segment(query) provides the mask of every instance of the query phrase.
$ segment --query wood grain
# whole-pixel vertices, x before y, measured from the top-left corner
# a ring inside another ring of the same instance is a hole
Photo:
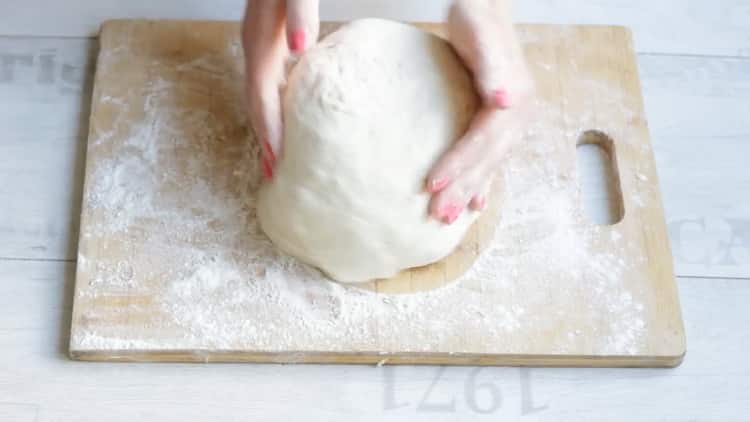
[[[748,195],[740,195],[736,201],[731,199],[735,192],[747,192],[750,187],[750,174],[747,170],[748,145],[750,145],[750,124],[745,117],[750,114],[750,59],[705,59],[697,57],[672,58],[661,56],[643,56],[641,68],[644,88],[648,94],[646,107],[651,123],[654,149],[662,183],[671,241],[678,274],[686,276],[750,277],[750,200]]]
[[[518,22],[530,22],[564,24],[605,24],[629,26],[633,29],[638,52],[735,56],[750,56],[750,8],[745,0],[724,0],[712,2],[697,0],[662,0],[657,2],[645,0],[624,1],[612,0],[579,1],[561,0],[516,0],[515,13]],[[110,18],[201,19],[238,20],[242,14],[245,0],[220,0],[209,3],[195,0],[163,0],[155,3],[149,0],[131,0],[125,3],[114,0],[74,0],[61,4],[50,4],[45,0],[5,0],[6,12],[0,19],[0,34],[10,35],[83,37],[96,35],[102,21]],[[450,0],[365,0],[354,2],[347,0],[321,0],[321,20],[342,21],[368,17],[376,17],[408,21],[443,21]]]
[[[270,414],[287,419],[350,420],[354,412],[361,421],[453,421],[457,418],[479,420],[511,419],[553,421],[575,419],[622,421],[696,420],[701,421],[737,420],[737,411],[746,407],[750,385],[750,366],[745,358],[750,339],[746,326],[750,288],[748,280],[678,279],[680,298],[685,313],[690,352],[681,366],[672,370],[586,368],[494,368],[414,366],[266,365],[227,364],[215,365],[90,363],[70,361],[66,356],[75,271],[74,263],[0,261],[0,360],[9,363],[0,373],[0,414],[15,416],[7,420],[49,422],[63,420],[121,422],[145,417],[177,422],[196,418],[233,420],[262,419]],[[498,391],[502,398],[499,407],[492,409],[492,389]],[[21,419],[38,411],[38,418]],[[291,398],[296,400],[296,406],[288,406]],[[656,402],[643,397],[659,396]]]
[[[182,120],[174,120],[169,128],[150,130],[149,148],[171,152],[159,155],[158,167],[163,174],[183,174],[183,180],[209,177],[202,182],[221,192],[225,170],[243,166],[236,158],[246,132],[232,116],[234,108],[225,81],[240,81],[242,77],[212,78],[242,67],[231,46],[237,45],[237,25],[212,22],[144,21],[111,21],[104,26],[93,102],[71,348],[73,358],[96,360],[140,360],[294,362],[369,362],[500,365],[673,366],[682,361],[685,344],[666,231],[629,33],[618,27],[523,26],[521,30],[531,67],[539,83],[538,121],[509,164],[504,189],[516,196],[504,197],[499,238],[507,242],[491,253],[510,260],[487,280],[472,276],[458,283],[448,297],[424,296],[414,317],[382,307],[357,322],[374,331],[362,338],[330,334],[287,320],[291,304],[282,302],[278,322],[286,339],[259,346],[239,332],[221,339],[221,346],[183,322],[189,315],[174,316],[167,294],[192,263],[152,254],[151,236],[174,222],[143,215],[118,230],[101,232],[107,221],[121,221],[120,208],[102,207],[98,198],[109,193],[94,188],[112,170],[99,164],[124,159],[134,151],[130,137],[145,123],[149,128],[156,123],[146,119],[145,107],[154,102],[150,86],[159,86],[159,93],[179,92],[180,104],[171,96],[162,106],[168,114],[183,115],[176,107],[221,110],[210,117],[211,127],[221,127],[220,142],[211,143],[213,154],[203,161],[210,168],[204,173],[183,165],[179,154],[206,154],[203,147]],[[614,140],[613,158],[619,171],[625,217],[615,226],[595,226],[584,219],[576,181],[575,149],[582,132],[589,130],[603,131]],[[495,221],[481,220],[466,246],[439,266],[416,271],[379,291],[390,293],[443,286],[468,268],[481,250],[476,239],[488,239]],[[189,231],[157,249],[189,246],[217,251],[233,249],[203,232],[194,232]],[[152,185],[166,204],[190,196],[189,183]],[[525,313],[534,323],[514,333],[487,315]],[[253,332],[272,328],[249,306],[238,318],[258,326]],[[544,249],[546,239],[568,232],[577,243]],[[117,185],[126,187],[143,180],[139,172],[117,172]],[[126,285],[110,269],[124,264],[130,269]],[[197,218],[209,211],[192,207],[176,218]],[[528,191],[543,197],[523,206]],[[187,147],[170,149],[177,135]],[[124,195],[139,199],[144,187]],[[237,267],[241,275],[253,282],[255,276]],[[544,200],[564,201],[541,209]],[[348,289],[341,294],[353,298],[360,294]],[[117,104],[137,104],[120,112]],[[298,300],[319,295],[309,290]],[[557,228],[559,216],[570,224]],[[128,56],[113,56],[114,52],[130,51]],[[390,318],[407,319],[395,326]],[[581,250],[584,258],[568,255]],[[339,318],[325,323],[343,324]],[[530,207],[521,213],[516,207]]]
[[[750,277],[750,196],[730,198],[734,192],[744,191],[750,182],[750,174],[744,170],[750,127],[746,118],[750,111],[750,90],[747,86],[750,60],[741,59],[640,55],[639,65],[669,229],[677,275],[703,277]],[[0,38],[0,56],[7,61],[0,78],[0,122],[5,129],[5,138],[0,147],[0,170],[3,180],[13,180],[0,189],[0,200],[9,206],[0,207],[0,225],[5,241],[0,244],[0,257],[17,259],[74,260],[77,252],[77,236],[91,90],[97,46],[95,42],[82,39]]]
[[[84,162],[95,54],[94,42],[87,40],[28,40],[0,39],[0,127],[4,128],[0,145],[0,180],[4,181],[0,190],[0,232],[3,240],[0,244],[0,257],[13,258],[74,259],[77,245]]]
[[[0,38],[0,54],[29,55],[33,65],[11,81],[0,79],[0,122],[6,134],[0,147],[0,180],[7,181],[0,188],[2,235],[0,255],[23,261],[0,261],[0,360],[11,363],[2,370],[0,414],[11,420],[131,421],[145,416],[163,421],[264,418],[350,420],[355,411],[359,420],[431,421],[519,419],[549,421],[586,419],[608,421],[737,420],[747,406],[750,381],[745,352],[750,346],[746,327],[749,280],[723,280],[715,277],[750,277],[749,247],[735,247],[733,260],[723,261],[730,233],[740,234],[743,209],[750,201],[735,194],[746,190],[744,159],[750,152],[747,140],[750,97],[745,89],[750,62],[716,57],[746,46],[750,31],[726,23],[732,20],[709,18],[713,12],[733,15],[745,2],[710,3],[693,0],[671,5],[667,2],[583,2],[557,11],[548,10],[548,1],[521,2],[532,13],[525,18],[551,22],[588,15],[593,23],[624,16],[635,25],[638,51],[659,45],[680,45],[678,52],[708,56],[640,55],[639,65],[678,275],[713,277],[704,279],[677,279],[691,350],[682,366],[670,371],[647,369],[543,369],[490,368],[384,367],[250,365],[98,364],[71,362],[65,357],[75,270],[73,264],[27,260],[74,260],[76,231],[78,202],[52,199],[82,186],[83,160],[75,160],[72,151],[85,149],[86,133],[75,139],[76,120],[90,100],[90,89],[69,91],[70,103],[56,101],[63,86],[37,81],[43,53],[53,51],[55,74],[85,67],[85,56],[96,56],[96,42],[67,38],[37,38],[49,30],[94,34],[104,16],[124,16],[124,3],[97,2],[101,9],[79,4],[35,4],[29,0],[10,7],[0,20],[0,33],[29,33],[30,37]],[[141,10],[136,0],[127,3],[136,16],[210,17],[180,0],[156,2]],[[392,1],[363,1],[342,10],[352,16],[386,15]],[[469,386],[493,384],[503,396],[501,406],[484,414],[471,406],[471,398],[487,406],[488,388],[474,391]],[[391,15],[398,19],[430,20],[432,1],[397,3],[396,11],[419,4],[414,16]],[[663,5],[671,14],[656,25],[649,23],[648,7]],[[235,7],[216,1],[210,7],[235,17]],[[52,142],[70,133],[70,145],[57,149]],[[26,144],[35,138],[41,142],[36,150]],[[67,116],[56,124],[53,116]]]

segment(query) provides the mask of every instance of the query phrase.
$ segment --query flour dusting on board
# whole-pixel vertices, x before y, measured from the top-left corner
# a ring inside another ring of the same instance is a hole
[[[606,241],[632,250],[617,228],[583,225],[574,170],[563,167],[554,157],[591,122],[588,116],[569,121],[566,129],[553,128],[548,121],[571,119],[543,100],[538,103],[539,120],[529,131],[522,147],[504,166],[504,195],[494,239],[469,272],[458,281],[434,291],[401,295],[379,294],[331,282],[314,269],[278,252],[261,232],[255,217],[254,193],[260,184],[256,144],[247,132],[239,43],[234,37],[222,51],[203,51],[200,55],[111,49],[99,56],[100,68],[117,68],[135,56],[148,66],[140,83],[95,93],[94,105],[108,117],[93,122],[88,156],[98,158],[89,163],[78,266],[79,280],[77,302],[110,304],[84,307],[72,337],[77,350],[125,350],[129,349],[190,350],[324,351],[523,353],[634,354],[645,347],[646,310],[642,285],[623,283],[623,274],[636,269],[618,253],[595,253],[594,243]],[[617,113],[624,113],[615,87],[588,80],[587,89],[610,97]],[[554,71],[555,65],[538,62],[536,71]],[[132,321],[143,322],[136,334],[132,330]],[[560,142],[541,142],[554,136]]]

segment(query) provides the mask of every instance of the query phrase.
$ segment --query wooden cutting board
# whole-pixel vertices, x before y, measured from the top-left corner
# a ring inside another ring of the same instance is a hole
[[[365,289],[332,283],[315,270],[277,252],[258,228],[253,195],[260,183],[255,142],[247,127],[243,91],[243,66],[238,24],[225,22],[119,20],[103,24],[92,105],[70,349],[71,357],[82,360],[295,362],[587,366],[673,366],[682,362],[685,340],[653,155],[645,120],[636,64],[629,32],[621,27],[522,25],[518,29],[539,91],[535,119],[522,143],[504,163],[493,203],[452,256],[437,264],[369,284]],[[606,149],[617,170],[621,220],[613,225],[596,225],[586,217],[577,172],[576,145],[594,142]],[[443,35],[439,24],[420,24],[425,29]],[[324,24],[322,33],[333,31],[338,24]]]

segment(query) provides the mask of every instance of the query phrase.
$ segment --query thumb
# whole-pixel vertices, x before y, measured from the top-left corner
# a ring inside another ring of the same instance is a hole
[[[302,53],[317,42],[320,24],[319,19],[319,0],[287,0],[287,42],[291,51],[297,53]]]
[[[526,89],[527,82],[523,79],[523,72],[519,72],[519,62],[524,60],[510,18],[505,10],[497,6],[483,4],[481,8],[476,2],[458,1],[450,10],[448,21],[450,34],[450,40],[459,55],[473,74],[477,91],[487,106],[493,108],[509,108],[518,102],[519,98]]]

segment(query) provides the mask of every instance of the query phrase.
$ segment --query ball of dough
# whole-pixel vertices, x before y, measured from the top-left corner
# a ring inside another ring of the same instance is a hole
[[[335,280],[352,283],[390,277],[405,269],[430,264],[451,254],[478,215],[467,211],[452,225],[448,226],[428,216],[430,196],[425,190],[427,174],[444,152],[465,133],[479,105],[469,73],[446,41],[408,25],[383,20],[367,19],[351,23],[332,34],[303,56],[290,75],[283,101],[284,133],[283,151],[272,180],[260,190],[257,213],[262,229],[280,249],[320,269]]]

